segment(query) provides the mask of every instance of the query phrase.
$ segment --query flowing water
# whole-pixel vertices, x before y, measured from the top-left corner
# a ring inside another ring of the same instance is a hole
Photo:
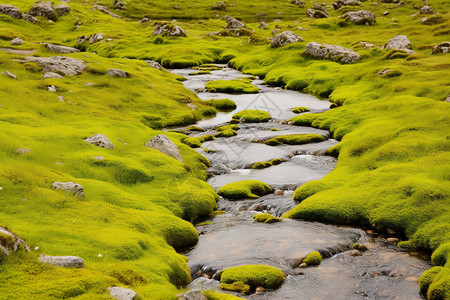
[[[197,150],[209,159],[213,166],[207,171],[214,175],[207,182],[216,189],[226,184],[240,180],[255,179],[265,182],[275,189],[283,189],[283,195],[267,195],[257,199],[234,201],[223,199],[219,200],[219,208],[227,213],[214,217],[212,223],[196,227],[200,235],[198,244],[185,254],[189,259],[189,264],[194,280],[188,288],[218,289],[217,272],[227,268],[247,264],[265,264],[280,268],[287,275],[286,282],[278,289],[241,297],[250,299],[420,299],[417,279],[430,265],[428,261],[420,258],[418,253],[408,253],[387,242],[385,237],[374,234],[368,235],[361,229],[336,226],[314,222],[286,219],[279,223],[267,224],[253,221],[253,214],[267,212],[278,217],[298,204],[292,200],[293,191],[306,182],[322,178],[335,167],[337,160],[323,154],[327,149],[337,144],[327,131],[306,127],[291,126],[281,122],[296,116],[290,109],[300,106],[308,107],[312,113],[326,111],[331,103],[305,94],[267,86],[260,80],[252,81],[261,91],[252,95],[209,93],[204,91],[206,82],[221,79],[229,80],[247,76],[223,65],[221,69],[204,75],[188,75],[196,70],[188,69],[172,70],[172,72],[186,77],[185,86],[194,91],[203,100],[228,98],[236,102],[237,108],[233,112],[219,113],[214,118],[200,121],[195,125],[205,128],[206,132],[189,132],[186,127],[178,128],[191,136],[199,136],[218,133],[212,127],[227,124],[238,110],[256,109],[268,111],[273,119],[267,123],[240,124],[237,136],[204,142]],[[312,133],[323,135],[326,141],[301,145],[289,145],[269,146],[261,142],[277,135]],[[298,268],[298,260],[315,250],[320,252],[325,259],[318,267]],[[282,159],[283,163],[264,169],[250,169],[255,162],[277,159]],[[360,256],[352,256],[350,250],[355,242],[363,243],[369,249]],[[215,150],[206,152],[202,149]]]

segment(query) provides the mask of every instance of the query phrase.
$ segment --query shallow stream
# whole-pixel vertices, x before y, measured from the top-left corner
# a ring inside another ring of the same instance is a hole
[[[170,70],[187,78],[183,85],[196,92],[202,100],[229,98],[238,105],[235,111],[224,113],[218,113],[216,117],[200,121],[195,125],[204,128],[206,132],[189,132],[186,127],[178,128],[191,136],[199,136],[218,133],[212,127],[226,124],[237,111],[248,109],[267,110],[273,119],[267,123],[254,123],[240,124],[237,136],[204,142],[197,150],[211,161],[212,167],[207,171],[215,175],[208,180],[209,184],[216,189],[235,181],[254,179],[265,182],[273,188],[282,190],[284,195],[268,195],[252,200],[231,201],[224,199],[219,200],[219,209],[227,212],[212,219],[212,224],[197,226],[200,236],[198,244],[185,254],[189,259],[189,264],[194,280],[188,288],[218,289],[217,272],[227,268],[247,264],[265,264],[280,268],[287,275],[287,279],[279,289],[245,296],[236,295],[250,299],[421,299],[417,279],[431,264],[418,253],[408,253],[387,242],[385,237],[373,233],[369,235],[361,229],[337,226],[308,221],[285,219],[280,223],[266,224],[253,221],[252,216],[257,213],[268,212],[278,217],[298,204],[291,198],[295,189],[308,181],[322,178],[334,168],[337,160],[323,154],[327,149],[337,144],[326,131],[308,127],[291,126],[281,122],[296,116],[290,109],[301,106],[309,108],[312,113],[328,110],[331,103],[302,93],[266,86],[262,80],[254,80],[253,84],[259,88],[259,93],[247,95],[237,94],[209,93],[204,91],[206,82],[221,79],[230,80],[247,76],[235,70],[222,65],[220,70],[213,71],[209,74],[191,75],[195,70],[190,69]],[[260,142],[276,136],[300,133],[314,133],[326,137],[324,142],[301,145],[288,145],[270,146]],[[298,268],[298,260],[316,249],[325,258],[318,267]],[[264,169],[249,169],[254,163],[277,158],[283,159],[283,163]],[[365,245],[369,248],[359,256],[352,256],[350,251],[355,241]],[[203,148],[215,151],[206,153]]]

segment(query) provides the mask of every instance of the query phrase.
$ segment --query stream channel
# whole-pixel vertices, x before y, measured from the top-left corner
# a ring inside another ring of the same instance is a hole
[[[216,190],[226,184],[237,181],[251,179],[263,181],[273,188],[283,190],[283,195],[269,194],[258,199],[233,201],[221,198],[218,205],[226,214],[216,216],[209,225],[196,226],[200,235],[198,244],[186,253],[194,281],[187,288],[218,289],[217,272],[227,268],[247,264],[264,264],[280,268],[288,277],[279,289],[256,293],[245,296],[234,293],[234,295],[249,299],[421,299],[417,278],[432,265],[418,253],[405,251],[386,241],[387,237],[359,229],[299,220],[285,219],[281,222],[270,224],[255,222],[252,217],[255,213],[267,212],[275,216],[280,216],[298,204],[291,198],[295,189],[308,181],[322,178],[335,167],[337,159],[323,155],[327,149],[337,144],[328,131],[313,128],[288,125],[283,122],[297,115],[290,111],[295,107],[308,107],[311,113],[321,112],[329,109],[330,102],[297,92],[268,86],[258,79],[251,82],[259,88],[259,94],[229,94],[204,92],[205,84],[209,81],[222,79],[229,80],[248,76],[220,64],[221,69],[213,71],[209,74],[188,75],[199,70],[187,69],[177,69],[170,72],[186,77],[185,87],[194,91],[203,100],[229,98],[237,104],[237,108],[230,112],[220,112],[213,118],[200,121],[195,125],[204,128],[205,132],[188,131],[186,127],[177,128],[192,137],[218,133],[212,128],[218,125],[226,125],[237,111],[248,109],[266,110],[273,119],[266,123],[240,123],[236,136],[204,142],[197,151],[209,159],[213,166],[207,171],[215,175],[207,181]],[[314,133],[322,135],[327,139],[323,142],[300,145],[286,145],[270,146],[260,142],[276,136],[302,133]],[[313,251],[319,251],[324,258],[318,267],[298,268],[296,261]],[[283,163],[263,169],[250,169],[253,163],[281,158]],[[369,248],[360,256],[351,256],[351,247],[357,242]],[[207,153],[202,148],[215,150]]]

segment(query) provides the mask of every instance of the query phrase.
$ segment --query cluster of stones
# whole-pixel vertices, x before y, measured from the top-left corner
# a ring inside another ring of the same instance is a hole
[[[38,16],[46,19],[50,21],[56,22],[58,17],[66,15],[70,12],[71,8],[69,6],[61,4],[54,6],[51,1],[47,1],[43,2],[39,1],[32,5],[32,6],[28,11],[23,14],[21,12],[18,8],[12,5],[6,4],[0,4],[0,14],[4,14],[8,15],[13,18],[18,19],[23,19],[34,24],[39,22]]]

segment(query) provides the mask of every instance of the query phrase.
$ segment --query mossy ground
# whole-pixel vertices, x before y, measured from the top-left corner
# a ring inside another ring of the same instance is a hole
[[[261,196],[268,194],[272,192],[272,188],[270,186],[263,182],[255,180],[245,180],[241,181],[235,182],[225,185],[218,190],[218,194],[225,198],[234,200],[238,199],[253,198],[258,198]]]
[[[227,289],[235,288],[239,288],[243,285],[248,285],[253,291],[257,286],[261,286],[265,288],[272,289],[278,288],[284,281],[286,277],[284,273],[280,270],[274,267],[269,266],[265,265],[245,265],[226,269],[222,272],[220,280],[222,284],[221,286],[226,285]],[[232,286],[237,284],[238,282],[238,286]],[[245,293],[249,292],[246,289]]]
[[[181,87],[178,81],[183,78],[152,69],[138,59],[155,59],[167,67],[187,67],[216,62],[227,63],[245,72],[264,78],[267,83],[330,98],[337,108],[321,114],[304,114],[294,119],[296,125],[307,125],[330,130],[335,138],[341,141],[332,152],[340,159],[334,171],[317,183],[302,187],[296,194],[304,201],[287,216],[343,224],[369,224],[377,229],[392,228],[406,236],[408,246],[432,251],[450,243],[449,181],[450,167],[448,128],[449,104],[443,101],[450,93],[448,54],[430,55],[433,46],[448,39],[450,22],[448,0],[430,0],[429,4],[442,15],[442,23],[423,25],[413,5],[422,6],[422,1],[412,0],[400,5],[371,1],[362,2],[361,8],[377,14],[377,23],[371,26],[346,25],[339,17],[344,11],[328,10],[332,18],[311,20],[304,13],[314,3],[308,0],[303,8],[282,0],[240,1],[220,12],[210,9],[214,1],[177,1],[178,10],[171,1],[127,1],[123,21],[90,9],[95,1],[72,0],[70,14],[51,24],[43,19],[38,26],[0,14],[0,48],[9,48],[11,38],[21,37],[26,44],[12,47],[18,50],[36,49],[39,56],[52,56],[39,41],[75,46],[77,37],[102,32],[106,40],[84,47],[89,52],[69,55],[86,61],[92,72],[60,80],[41,80],[41,70],[35,65],[12,61],[22,55],[0,52],[0,65],[18,76],[18,82],[1,76],[0,95],[0,137],[2,221],[29,243],[47,254],[81,255],[87,261],[87,268],[83,270],[48,269],[35,262],[36,255],[16,257],[3,263],[0,273],[0,293],[9,299],[37,298],[30,291],[39,291],[39,299],[54,299],[77,295],[80,299],[106,297],[106,286],[113,284],[129,285],[148,299],[175,298],[177,284],[187,282],[189,274],[184,258],[176,253],[167,243],[171,228],[193,232],[190,224],[179,219],[193,220],[212,211],[216,203],[209,186],[196,178],[204,179],[205,161],[180,141],[184,136],[174,133],[168,134],[178,145],[189,168],[154,151],[143,148],[143,144],[162,127],[189,124],[215,110]],[[219,37],[208,33],[221,30],[226,22],[219,17],[225,14],[240,18],[264,41],[275,27],[300,34],[305,41],[273,50],[268,43],[248,44],[248,37]],[[329,61],[314,61],[300,55],[311,40],[355,49],[363,59],[355,64],[343,65]],[[407,34],[417,55],[408,56],[391,53],[387,59],[385,49],[363,49],[354,44],[361,40],[381,46],[397,34]],[[176,20],[187,31],[188,38],[153,37],[153,23],[136,23],[147,14],[151,19]],[[430,285],[427,297],[436,299],[449,297],[450,266],[448,258]],[[80,200],[48,188],[53,180],[73,180],[85,186],[86,200]],[[100,132],[106,134],[117,147],[112,152],[82,143],[81,138]],[[123,69],[132,75],[130,79],[110,78],[102,74],[112,67]],[[147,282],[123,280],[127,275],[112,276],[114,269],[126,270],[121,274],[139,274],[130,278],[145,278]],[[55,85],[67,101],[59,102],[55,94],[46,91],[46,85]],[[31,5],[29,1],[9,0],[9,4],[15,5],[25,12]],[[91,156],[103,155],[109,162],[106,167],[94,164]],[[15,149],[28,146],[33,152],[25,156],[15,155]],[[44,272],[42,276],[30,276],[35,265]],[[265,31],[258,29],[260,19],[270,23]],[[62,287],[73,290],[57,295],[51,293]],[[389,68],[395,76],[377,74]],[[190,201],[191,190],[202,196]],[[194,112],[185,105],[190,102],[198,107]],[[102,0],[97,3],[111,6],[110,1]],[[138,174],[124,177],[118,176],[123,173]],[[97,252],[103,252],[103,260],[99,260]],[[169,193],[162,187],[170,184]],[[389,16],[381,15],[388,9]]]

